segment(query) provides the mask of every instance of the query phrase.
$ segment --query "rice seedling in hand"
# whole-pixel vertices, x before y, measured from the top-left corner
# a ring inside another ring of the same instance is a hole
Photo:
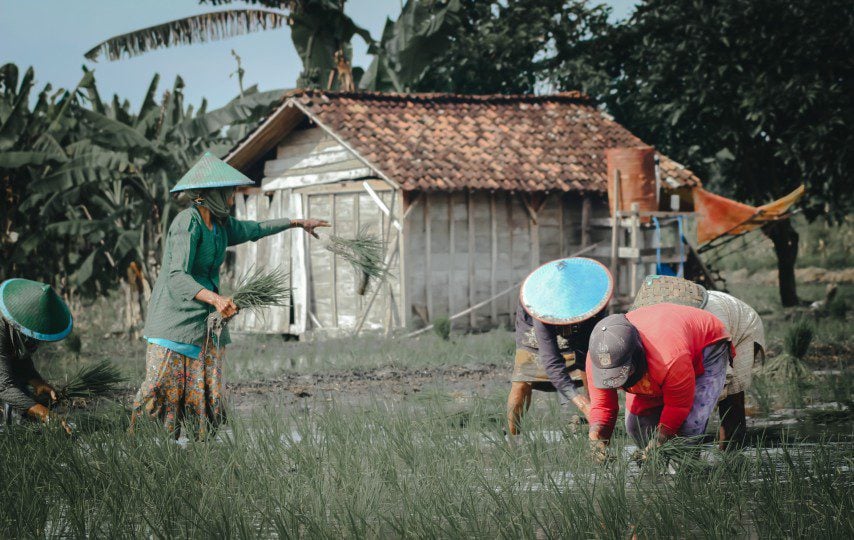
[[[784,353],[768,361],[763,369],[763,373],[774,379],[792,381],[802,381],[811,378],[811,371],[803,364],[803,359],[807,352],[814,336],[814,326],[805,319],[799,319],[788,329],[784,339]]]
[[[291,291],[287,285],[288,279],[287,273],[278,268],[270,270],[257,269],[246,276],[241,280],[232,295],[232,300],[241,310],[248,309],[256,309],[264,307],[288,305]]]
[[[326,249],[332,253],[341,257],[350,264],[360,277],[360,282],[357,291],[359,295],[365,295],[370,279],[385,280],[389,275],[384,261],[385,243],[370,232],[368,228],[361,227],[354,238],[346,238],[336,235],[329,235],[325,242]]]
[[[79,369],[76,373],[69,377],[65,385],[58,389],[57,394],[59,403],[68,402],[76,398],[95,398],[108,395],[116,391],[120,385],[127,380],[116,367],[108,360],[104,360],[96,364]]]
[[[256,310],[267,307],[287,306],[291,296],[291,290],[288,284],[288,273],[278,268],[273,269],[255,269],[239,280],[231,298],[240,310]],[[219,312],[214,311],[208,318],[208,331],[214,333],[218,338],[226,322]]]

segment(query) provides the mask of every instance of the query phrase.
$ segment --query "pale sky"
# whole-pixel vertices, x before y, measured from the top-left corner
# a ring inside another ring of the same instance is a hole
[[[37,91],[48,81],[55,87],[73,88],[82,76],[81,65],[93,69],[102,98],[108,99],[117,94],[137,105],[141,100],[153,75],[160,72],[160,91],[170,88],[179,73],[185,82],[185,103],[197,104],[206,96],[211,108],[222,105],[239,93],[237,79],[228,75],[237,69],[231,53],[232,48],[242,57],[246,87],[257,83],[261,90],[293,88],[301,68],[301,63],[293,47],[287,27],[224,40],[158,50],[136,57],[113,62],[102,60],[94,64],[83,57],[84,52],[108,37],[182,17],[223,8],[201,5],[193,0],[0,0],[0,64],[14,61],[22,70],[31,65],[35,68]],[[357,23],[369,30],[375,39],[379,39],[386,17],[396,18],[403,0],[347,0],[346,11]],[[610,0],[602,2],[612,6],[614,19],[625,18],[637,4],[637,0]],[[356,66],[368,67],[369,62],[365,44],[356,35],[353,39]],[[243,3],[235,2],[230,7],[242,7]]]

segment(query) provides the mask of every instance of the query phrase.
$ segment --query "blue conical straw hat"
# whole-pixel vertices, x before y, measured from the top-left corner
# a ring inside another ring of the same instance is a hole
[[[520,294],[521,305],[533,318],[549,324],[565,325],[581,322],[595,315],[605,308],[610,300],[613,292],[613,279],[608,269],[599,262],[588,258],[577,257],[556,260],[544,264],[532,272],[523,283]]]
[[[171,190],[173,192],[196,189],[207,189],[225,187],[233,187],[247,185],[254,185],[253,181],[243,174],[209,152],[206,152],[198,162],[185,174]]]

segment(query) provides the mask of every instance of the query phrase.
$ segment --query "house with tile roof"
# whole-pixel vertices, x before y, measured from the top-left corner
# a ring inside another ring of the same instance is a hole
[[[455,329],[479,329],[512,324],[516,303],[514,288],[532,269],[549,260],[569,255],[610,236],[610,230],[597,230],[589,224],[608,215],[606,148],[644,146],[642,141],[577,92],[543,96],[353,93],[302,90],[286,93],[281,104],[225,156],[226,161],[258,182],[237,197],[236,211],[238,218],[311,217],[332,220],[335,234],[349,237],[362,228],[385,239],[391,278],[359,295],[359,279],[348,265],[307,235],[279,235],[236,248],[235,267],[238,274],[257,266],[282,266],[290,272],[294,292],[292,309],[275,309],[263,317],[244,316],[236,330],[295,334],[417,327],[441,317],[466,312],[454,320]],[[675,190],[700,184],[691,171],[662,155],[656,156],[661,188]],[[603,256],[601,249],[587,256]]]

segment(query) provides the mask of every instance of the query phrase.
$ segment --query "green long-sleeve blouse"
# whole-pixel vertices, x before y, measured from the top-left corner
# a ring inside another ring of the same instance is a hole
[[[194,299],[195,295],[203,289],[219,292],[220,277],[219,270],[225,258],[226,247],[260,239],[290,228],[290,220],[286,218],[261,222],[242,221],[229,217],[225,224],[209,229],[196,209],[192,207],[181,211],[170,225],[164,248],[161,269],[153,289],[144,331],[146,338],[159,338],[202,346],[206,335],[206,318],[214,310],[213,306]],[[219,343],[224,346],[230,342],[227,328],[222,331]]]

